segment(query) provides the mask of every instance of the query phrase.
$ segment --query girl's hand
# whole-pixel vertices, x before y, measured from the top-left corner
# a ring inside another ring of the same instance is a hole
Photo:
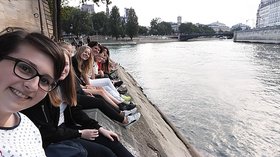
[[[100,77],[104,77],[104,73],[101,69],[100,71],[99,69],[98,74],[102,76]]]
[[[95,140],[95,138],[99,136],[99,131],[95,129],[86,129],[82,130],[79,130],[79,131],[81,134],[81,138],[87,139],[90,140]]]
[[[83,90],[87,96],[93,96],[91,90],[89,89],[83,89]]]
[[[107,130],[102,127],[100,127],[99,130],[100,133],[111,140],[112,141],[116,140],[119,141],[119,138],[117,134],[111,131]]]

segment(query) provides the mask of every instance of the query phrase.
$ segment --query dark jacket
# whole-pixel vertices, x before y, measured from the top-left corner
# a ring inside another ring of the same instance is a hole
[[[44,148],[48,146],[49,144],[54,143],[65,140],[74,139],[72,138],[82,137],[78,130],[85,129],[98,129],[101,127],[96,120],[90,118],[86,113],[82,111],[80,106],[78,105],[74,107],[67,106],[64,112],[64,116],[65,122],[64,120],[65,127],[57,127],[59,119],[60,111],[59,107],[55,107],[51,104],[48,95],[43,100],[36,105],[30,108],[26,109],[21,112],[31,119],[32,122],[37,126],[40,131],[42,137],[43,143]]]

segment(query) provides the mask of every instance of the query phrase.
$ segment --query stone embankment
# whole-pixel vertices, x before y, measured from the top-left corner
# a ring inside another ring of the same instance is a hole
[[[237,42],[243,42],[260,43],[278,44],[280,43],[280,27],[278,26],[274,26],[276,27],[270,27],[258,29],[248,30],[242,31],[238,31],[234,33],[234,41]]]
[[[129,151],[133,153],[137,157],[183,157],[200,156],[197,152],[184,138],[176,129],[166,118],[158,109],[158,108],[149,101],[143,92],[141,87],[137,83],[123,68],[119,66],[118,69],[118,74],[119,78],[123,81],[127,88],[129,94],[132,98],[142,116],[138,122],[127,128],[125,128],[114,122],[108,118],[103,114],[99,111],[95,110],[86,110],[89,116],[99,121],[101,125],[116,132],[120,137],[122,142]]]

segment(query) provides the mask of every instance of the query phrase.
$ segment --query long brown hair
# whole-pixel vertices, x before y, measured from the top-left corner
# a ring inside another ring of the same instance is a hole
[[[109,63],[110,59],[110,53],[108,48],[104,46],[103,47],[104,50],[103,51],[105,50],[106,52],[103,53],[107,53],[107,57],[108,56],[104,64],[103,62],[101,65],[101,69],[104,73],[108,73],[109,75],[110,71],[110,61]]]
[[[71,57],[71,53],[65,49],[63,47],[62,50],[67,57],[68,57],[69,61],[69,73],[65,79],[60,81],[59,84],[60,88],[61,92],[60,90],[63,100],[64,101],[71,106],[76,106],[77,104],[77,95],[76,91],[75,76],[74,71],[72,66]]]
[[[81,57],[81,54],[86,51],[86,49],[92,50],[91,49],[89,46],[83,45],[85,46],[81,46],[78,50],[75,56],[77,60],[78,64],[78,69],[81,74],[82,79],[84,80],[86,84],[88,84],[90,83],[86,81],[89,79],[87,79],[89,75],[92,71],[93,65],[93,56],[90,52],[89,56],[90,55],[88,59],[87,60],[83,60]]]

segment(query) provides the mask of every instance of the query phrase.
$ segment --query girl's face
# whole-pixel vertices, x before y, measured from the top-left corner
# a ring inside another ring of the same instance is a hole
[[[91,51],[90,49],[86,49],[83,53],[82,52],[80,57],[84,60],[88,60],[91,54],[90,50]]]
[[[104,62],[107,60],[109,56],[108,57],[108,53],[106,49],[104,52],[104,57],[103,55]]]
[[[65,54],[65,66],[63,71],[59,80],[63,80],[68,76],[70,69],[70,64],[68,55]]]
[[[92,47],[92,52],[94,56],[98,55],[98,54],[100,50],[99,46],[97,45]]]
[[[54,64],[51,58],[42,52],[29,45],[20,45],[17,51],[9,54],[8,56],[19,60],[24,61],[29,64],[23,65],[17,64],[20,71],[16,72],[23,74],[30,73],[31,67],[37,70],[37,71],[40,76],[36,75],[33,79],[25,80],[17,76],[14,72],[14,68],[16,61],[8,59],[4,59],[0,61],[0,78],[0,114],[7,113],[14,113],[19,111],[30,107],[36,104],[46,96],[47,92],[42,89],[43,85],[49,81],[46,79],[42,78],[42,75],[54,79]],[[39,80],[41,77],[40,88],[39,85]]]
[[[68,45],[64,47],[66,48],[65,49],[69,51],[71,53],[71,57],[73,57],[75,54],[75,50],[74,46],[70,45]]]

